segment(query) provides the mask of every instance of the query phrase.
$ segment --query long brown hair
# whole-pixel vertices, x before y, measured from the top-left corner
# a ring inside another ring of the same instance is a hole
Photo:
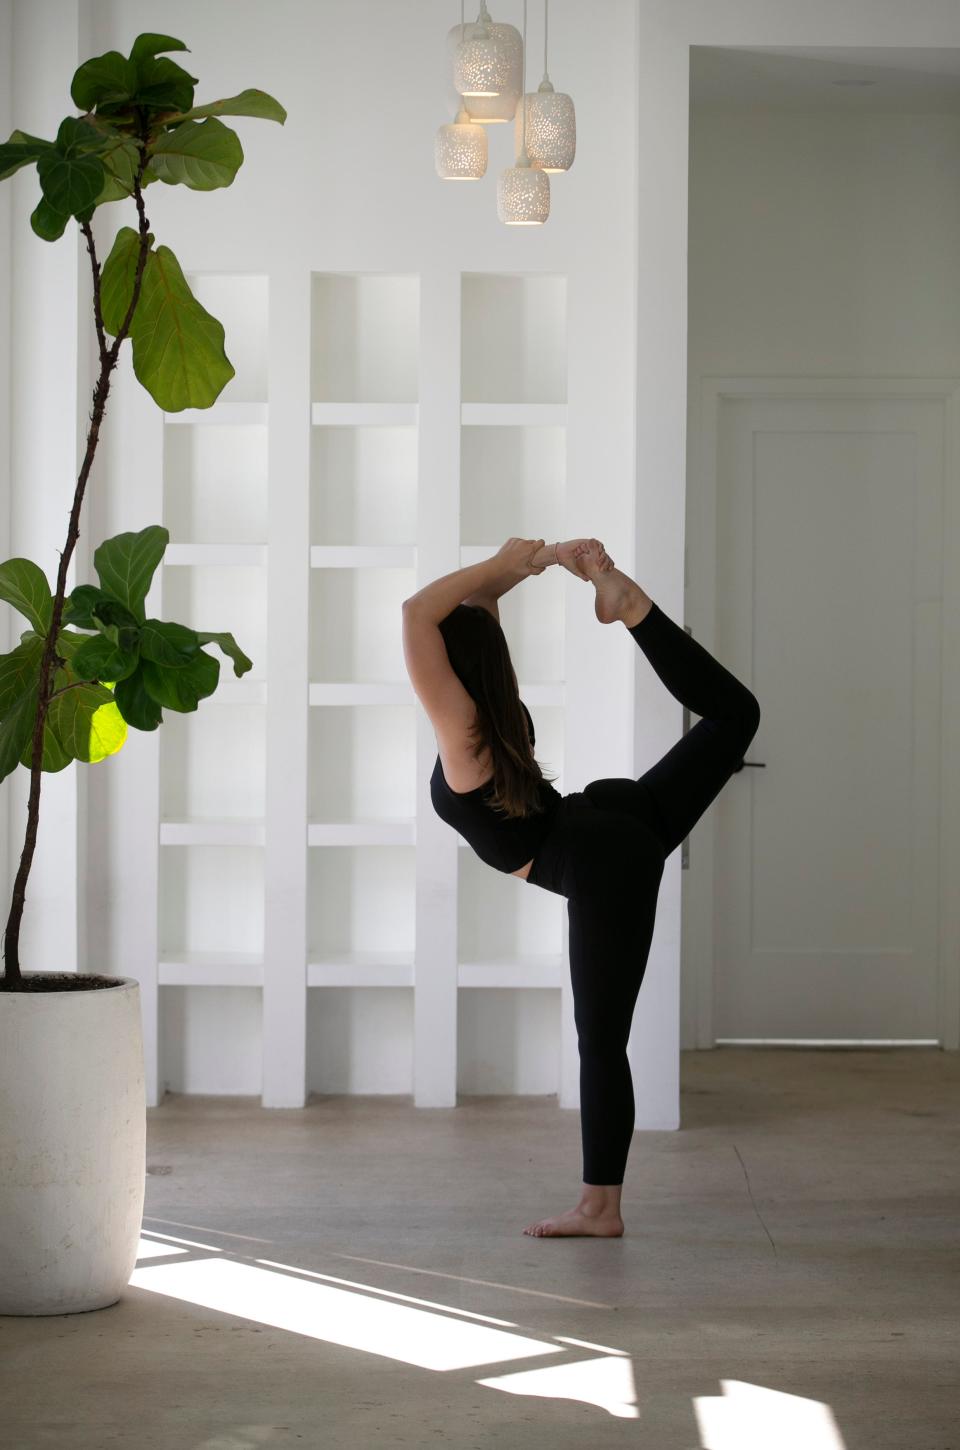
[[[470,732],[474,739],[472,754],[478,759],[486,746],[490,750],[494,771],[490,804],[508,817],[523,817],[543,811],[539,788],[541,781],[556,779],[544,773],[534,756],[505,635],[497,618],[483,606],[460,603],[439,624],[452,668],[477,705],[477,718]]]

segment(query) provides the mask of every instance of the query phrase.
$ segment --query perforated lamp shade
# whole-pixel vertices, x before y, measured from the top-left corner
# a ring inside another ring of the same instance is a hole
[[[435,164],[438,175],[445,180],[469,180],[480,179],[486,173],[488,151],[486,134],[483,127],[471,121],[466,111],[461,108],[453,123],[439,126],[435,140]]]
[[[484,3],[481,3],[480,15],[471,35],[465,34],[456,46],[454,53],[454,85],[459,94],[465,97],[496,97],[508,89],[511,77],[511,55],[503,36],[495,31]]]
[[[517,165],[503,170],[498,179],[498,214],[501,221],[508,225],[536,225],[544,223],[548,219],[550,208],[550,189],[549,176],[542,170],[535,170],[522,156]]]
[[[525,95],[526,115],[526,146],[532,168],[550,172],[565,172],[573,165],[576,149],[576,127],[574,103],[569,95],[556,92],[546,76],[535,93]],[[517,145],[521,142],[523,106],[518,104],[516,115]]]
[[[472,121],[486,125],[508,122],[514,118],[522,88],[522,42],[520,33],[512,24],[491,22],[489,28],[494,37],[503,45],[509,57],[509,70],[507,84],[500,94],[493,96],[472,95],[461,98],[456,91],[452,92],[451,100],[463,105]],[[454,55],[461,39],[461,25],[454,25],[447,34],[447,47],[452,69]],[[472,38],[480,26],[472,21],[463,27],[466,38]]]

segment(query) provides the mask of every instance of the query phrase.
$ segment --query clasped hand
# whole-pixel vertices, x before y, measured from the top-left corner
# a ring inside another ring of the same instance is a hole
[[[511,537],[501,546],[497,556],[519,579],[542,573],[549,564],[556,562],[584,581],[589,577],[580,568],[576,553],[581,545],[592,542],[588,539],[574,539],[555,544],[555,558],[547,558],[543,563],[535,563],[536,556],[547,547],[543,539],[528,539]]]

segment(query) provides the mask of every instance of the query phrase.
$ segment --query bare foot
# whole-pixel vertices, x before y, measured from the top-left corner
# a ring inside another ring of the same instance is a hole
[[[606,1205],[598,1210],[592,1210],[588,1204],[579,1206],[555,1217],[535,1222],[524,1229],[524,1233],[531,1236],[578,1236],[621,1237],[624,1232],[624,1225],[619,1212]]]
[[[596,588],[595,608],[596,616],[601,623],[621,621],[629,627],[639,623],[653,605],[637,583],[615,567],[598,540],[591,540],[578,555],[577,562]]]
[[[614,562],[607,552],[602,542],[594,538],[575,541],[572,553],[573,562],[580,577],[592,579],[592,571],[585,570],[584,565],[592,559],[599,560],[600,569],[604,572],[614,569]]]
[[[586,576],[576,562],[576,554],[587,541],[583,539],[573,539],[565,541],[559,541],[555,546],[555,552],[556,562],[579,579],[586,581]]]
[[[587,575],[580,566],[579,558],[592,540],[585,538],[560,541],[555,547],[556,561],[579,579],[590,583]],[[612,567],[612,559],[608,565]]]

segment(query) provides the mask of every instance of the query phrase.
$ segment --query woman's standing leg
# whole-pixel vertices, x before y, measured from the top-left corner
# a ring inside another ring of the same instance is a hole
[[[663,852],[654,834],[620,812],[596,810],[578,828],[568,899],[570,971],[580,1064],[580,1105],[582,1156],[582,1191],[575,1209],[529,1226],[525,1231],[534,1236],[621,1236],[620,1191],[635,1126],[635,1103],[627,1047],[635,1005],[646,967],[655,921],[657,896],[663,869]]]
[[[570,899],[568,911],[570,964],[580,1061],[580,1103],[582,1134],[583,1183],[595,1186],[621,1186],[635,1124],[635,1104],[627,1048],[635,1006],[646,967],[655,919],[658,878],[622,891],[589,890]]]

